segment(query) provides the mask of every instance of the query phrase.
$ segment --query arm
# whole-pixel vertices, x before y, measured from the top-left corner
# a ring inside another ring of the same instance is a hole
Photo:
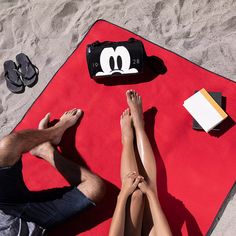
[[[113,216],[110,229],[109,232],[109,236],[124,236],[125,226],[126,204],[129,195],[133,193],[141,179],[144,177],[138,176],[135,172],[131,172],[126,176],[122,182],[122,188],[119,195],[118,195],[116,207]]]
[[[148,191],[147,194],[147,198],[149,202],[150,207],[154,225],[154,230],[156,233],[156,235],[167,236],[171,236],[172,234],[169,225],[162,209],[159,201],[157,198],[156,194],[152,191]]]
[[[126,204],[128,196],[127,196],[121,192],[120,192],[119,196],[118,194],[117,202],[114,214],[113,215],[112,221],[109,233],[109,236],[122,236],[124,235],[125,221]]]
[[[153,225],[154,229],[155,235],[160,236],[172,236],[172,235],[168,222],[162,209],[160,203],[156,194],[146,183],[145,181],[142,181],[138,186],[142,192],[146,194],[150,207],[152,217],[154,226]]]

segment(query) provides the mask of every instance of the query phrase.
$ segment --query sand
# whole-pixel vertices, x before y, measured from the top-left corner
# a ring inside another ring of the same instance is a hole
[[[0,75],[0,137],[10,133],[22,118],[28,109],[46,86],[52,77],[76,47],[94,21],[100,18],[107,20],[126,28],[162,46],[175,52],[197,64],[209,70],[219,74],[229,79],[236,81],[236,0],[165,0],[161,1],[149,0],[144,1],[140,0],[91,0],[87,1],[77,0],[11,0],[0,0],[0,62],[1,66]],[[32,88],[27,88],[23,94],[12,94],[6,87],[2,65],[7,59],[15,60],[15,56],[21,52],[25,52],[39,69],[39,82]],[[236,231],[234,227],[232,235],[236,235]],[[228,227],[234,225],[228,221]]]
[[[229,201],[225,210],[224,211],[223,215],[220,219],[220,220],[216,226],[211,236],[231,236],[236,235],[236,223],[235,225],[236,219],[236,200],[235,187],[232,196]]]

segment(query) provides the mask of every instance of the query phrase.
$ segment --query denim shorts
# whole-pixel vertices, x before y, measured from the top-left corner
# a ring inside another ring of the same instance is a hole
[[[0,168],[0,209],[6,214],[15,216],[29,222],[33,222],[44,228],[50,228],[63,221],[82,212],[86,209],[95,205],[96,204],[89,199],[79,190],[75,187],[69,187],[57,188],[35,192],[29,191],[24,182],[22,174],[22,162],[21,160],[11,167],[4,167]]]

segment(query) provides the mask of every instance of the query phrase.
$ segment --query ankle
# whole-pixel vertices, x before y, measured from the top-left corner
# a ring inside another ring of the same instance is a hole
[[[136,134],[139,133],[145,133],[146,132],[145,129],[144,123],[136,123],[138,124],[134,124]]]
[[[127,137],[122,137],[122,142],[123,146],[129,145],[133,145],[133,138]]]
[[[53,148],[49,150],[48,150],[47,154],[40,155],[40,159],[41,158],[49,162],[50,163],[53,161],[54,157],[54,149]]]
[[[49,139],[50,143],[51,143],[60,136],[62,132],[63,132],[62,127],[61,125],[57,125],[57,124],[54,126],[47,129],[50,131]]]

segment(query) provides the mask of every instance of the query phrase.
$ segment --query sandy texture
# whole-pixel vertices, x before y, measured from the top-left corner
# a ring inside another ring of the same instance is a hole
[[[183,56],[209,70],[236,81],[236,0],[165,0],[161,1],[153,0],[122,0],[118,1],[112,0],[90,0],[86,1],[60,0],[0,0],[0,61],[1,67],[5,60],[14,59],[19,52],[25,52],[37,66],[40,72],[38,84],[32,88],[27,88],[23,94],[12,94],[6,87],[2,66],[0,72],[0,123],[1,137],[9,133],[19,122],[33,102],[45,87],[52,77],[76,47],[94,21],[100,18],[105,19],[128,29]],[[236,234],[235,227],[233,235]]]
[[[215,236],[231,236],[236,235],[236,223],[235,225],[236,219],[236,193],[229,202],[224,212],[223,216],[215,228],[212,234],[210,235]]]

